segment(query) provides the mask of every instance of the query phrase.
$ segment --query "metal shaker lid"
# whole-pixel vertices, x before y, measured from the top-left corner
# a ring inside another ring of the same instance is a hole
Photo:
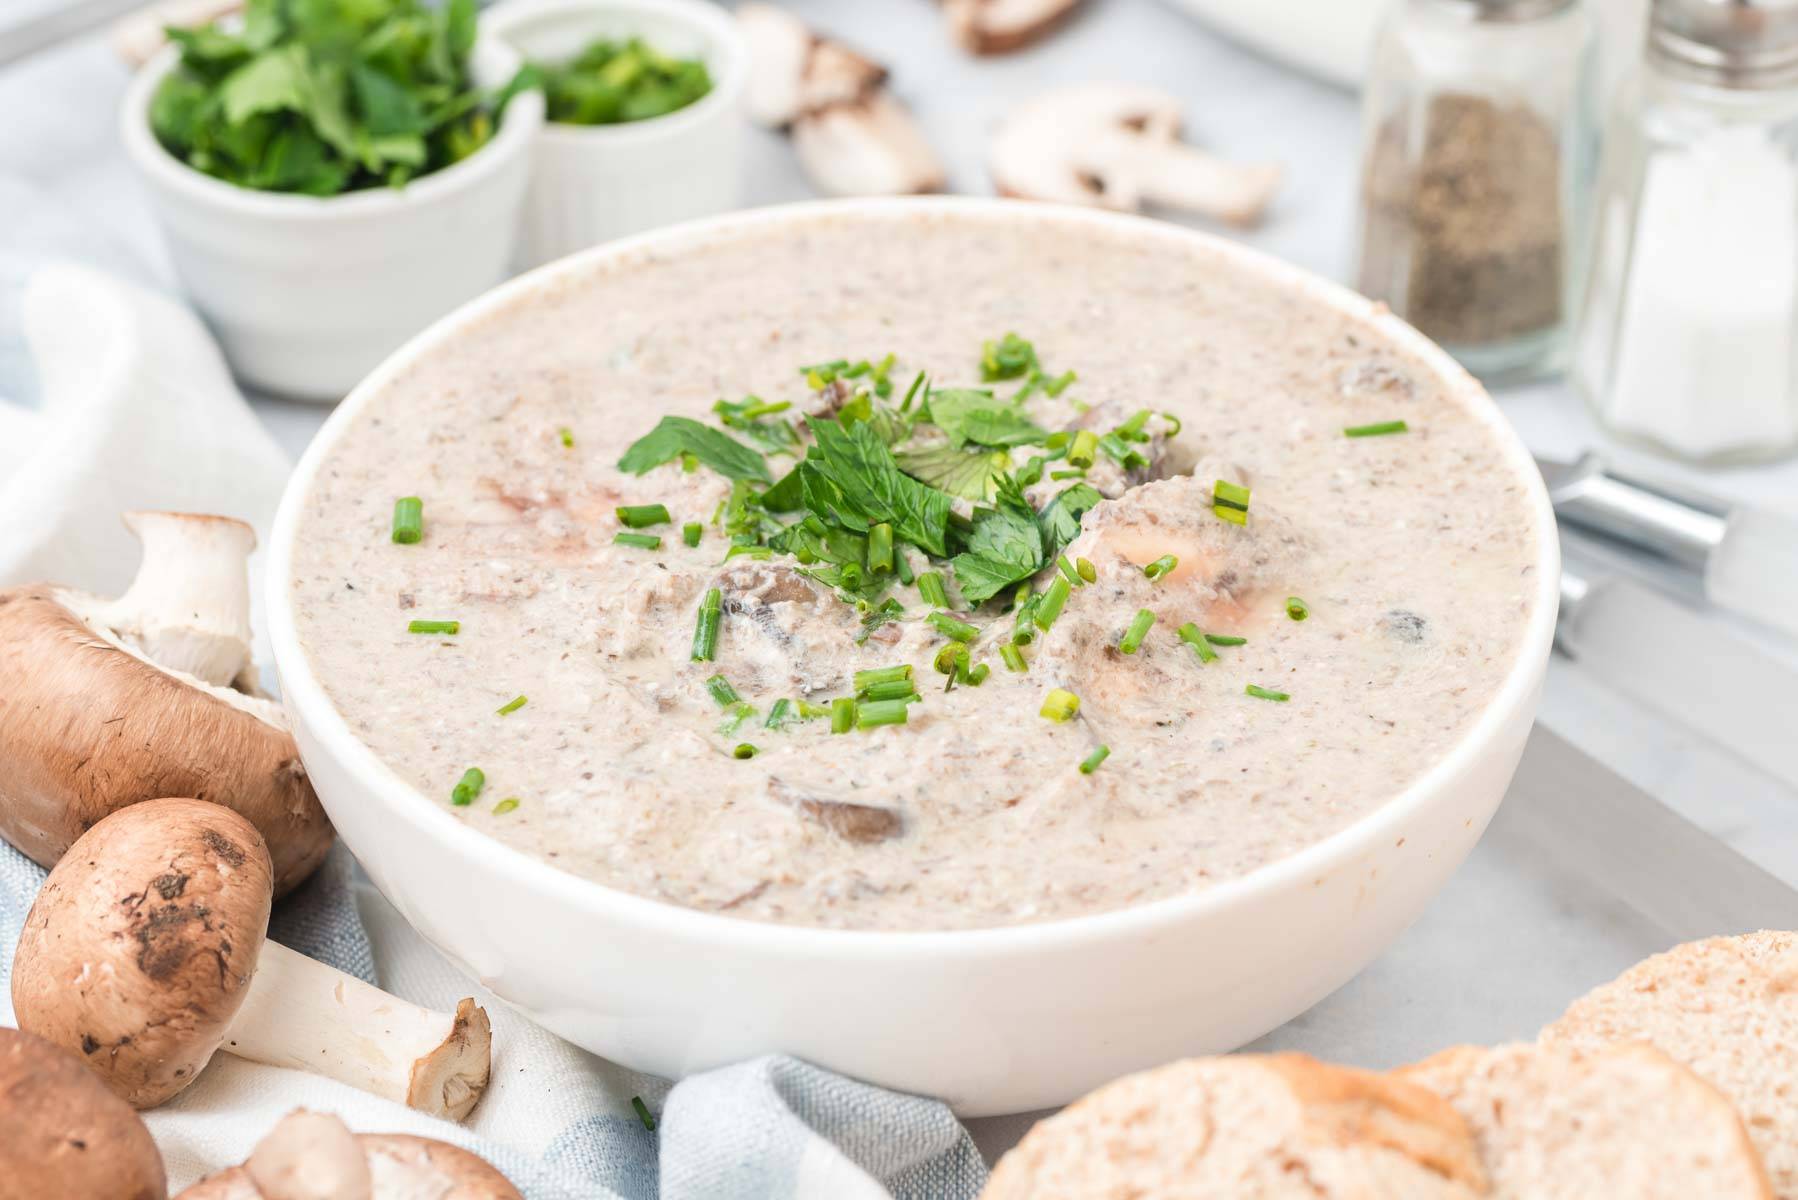
[[[1798,84],[1798,0],[1654,0],[1648,43],[1649,56],[1657,65],[1687,78],[1728,87],[1750,89]]]

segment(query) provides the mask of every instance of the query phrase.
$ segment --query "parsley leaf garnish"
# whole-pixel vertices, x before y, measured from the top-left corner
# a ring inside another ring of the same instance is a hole
[[[1003,447],[1041,443],[1050,435],[1030,420],[1017,404],[995,398],[990,391],[979,389],[945,389],[929,392],[927,398],[928,416],[957,447],[970,443],[986,446]]]
[[[766,483],[771,479],[762,455],[744,446],[726,434],[687,417],[664,416],[653,430],[630,446],[617,464],[621,470],[640,475],[685,453],[691,454],[703,464],[734,480],[750,480]]]
[[[1080,533],[1082,515],[1101,501],[1104,497],[1088,483],[1077,482],[1057,494],[1036,516],[1042,537],[1045,561],[1051,560]]]
[[[972,529],[963,552],[954,557],[952,564],[963,598],[970,604],[978,604],[1039,570],[1047,560],[1036,515],[1010,479],[999,487],[998,503],[994,508],[975,511]]]
[[[999,480],[1005,477],[1010,464],[1010,457],[1002,451],[958,449],[951,445],[940,442],[927,448],[898,450],[895,456],[899,466],[908,475],[959,498],[982,501],[990,499]]]
[[[940,557],[946,554],[945,531],[951,507],[949,495],[907,476],[899,468],[890,449],[867,422],[854,422],[847,431],[834,421],[808,418],[806,422],[816,441],[801,468],[801,481],[807,508],[861,533],[873,522],[890,523],[896,536]]]

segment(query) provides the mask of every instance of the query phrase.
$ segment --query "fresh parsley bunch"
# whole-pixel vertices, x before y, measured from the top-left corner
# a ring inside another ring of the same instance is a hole
[[[586,125],[624,123],[662,116],[692,104],[710,92],[713,83],[704,61],[676,59],[664,54],[636,37],[626,41],[598,40],[587,46],[577,57],[562,65],[539,65],[544,81],[549,121]]]
[[[507,99],[536,79],[528,69],[495,94],[475,87],[467,63],[476,33],[475,0],[449,0],[432,10],[413,0],[248,0],[240,31],[211,26],[166,32],[181,49],[181,62],[162,83],[150,106],[150,121],[156,137],[170,153],[201,172],[244,188],[322,196],[381,186],[397,186],[465,159],[490,141]]]

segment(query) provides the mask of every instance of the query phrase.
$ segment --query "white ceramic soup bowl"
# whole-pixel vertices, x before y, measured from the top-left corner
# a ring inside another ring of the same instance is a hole
[[[358,740],[329,701],[297,637],[290,579],[297,527],[312,480],[355,414],[401,372],[520,294],[562,284],[614,254],[672,251],[712,236],[859,212],[890,215],[908,206],[990,222],[1051,222],[1062,237],[1099,229],[1178,247],[1204,235],[1140,218],[988,200],[913,199],[806,204],[733,215],[616,243],[524,277],[452,315],[402,349],[350,396],[310,447],[288,488],[270,544],[270,609],[275,657],[305,764],[338,830],[382,891],[421,933],[485,985],[558,1035],[627,1066],[671,1077],[779,1051],[885,1086],[944,1098],[965,1116],[1015,1112],[1063,1103],[1112,1077],[1185,1055],[1232,1050],[1299,1014],[1353,976],[1414,920],[1478,840],[1508,786],[1531,724],[1550,649],[1557,600],[1558,552],[1549,502],[1527,452],[1475,380],[1416,332],[1365,299],[1259,254],[1206,237],[1209,247],[1305,302],[1353,315],[1372,337],[1411,352],[1486,424],[1514,474],[1537,535],[1534,611],[1506,678],[1475,724],[1438,764],[1367,817],[1294,855],[1200,893],[1085,917],[1017,927],[955,932],[856,932],[756,923],[645,900],[569,874],[478,833],[401,779]]]
[[[562,62],[577,56],[592,40],[639,37],[666,55],[705,61],[714,86],[692,105],[660,117],[615,125],[583,126],[546,121],[535,139],[531,185],[520,232],[519,260],[532,267],[617,237],[730,210],[741,202],[741,145],[746,125],[741,102],[748,75],[748,53],[729,13],[707,0],[506,0],[483,16],[483,27],[533,61]]]

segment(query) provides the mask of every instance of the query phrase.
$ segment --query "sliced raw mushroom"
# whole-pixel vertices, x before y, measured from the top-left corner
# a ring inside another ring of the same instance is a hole
[[[52,866],[83,831],[113,811],[160,795],[191,795],[234,808],[256,824],[274,857],[276,894],[283,894],[312,872],[328,852],[333,832],[303,769],[282,709],[256,691],[251,673],[247,560],[255,535],[245,523],[222,517],[174,513],[131,513],[124,520],[145,546],[138,574],[124,595],[111,601],[45,583],[0,590],[0,713],[0,835],[41,865]]]
[[[516,1188],[484,1159],[447,1143],[417,1136],[393,1134],[353,1134],[335,1115],[296,1110],[280,1121],[258,1145],[244,1165],[217,1172],[180,1193],[176,1200],[524,1200]]]
[[[460,1119],[468,1114],[489,1081],[491,1032],[486,1013],[465,998],[452,1014],[422,1008],[265,939],[271,901],[271,862],[256,827],[228,808],[188,798],[163,798],[132,805],[105,818],[81,837],[51,872],[26,919],[13,966],[12,993],[19,1026],[75,1053],[122,1099],[140,1109],[163,1103],[189,1085],[219,1048],[252,1061],[310,1071],[437,1116]]]
[[[769,4],[749,3],[737,9],[737,23],[750,49],[751,67],[746,101],[751,118],[764,126],[789,131],[805,173],[820,191],[838,196],[908,194],[941,190],[946,178],[935,153],[906,108],[889,93],[887,69],[841,43],[817,35],[792,14]]]
[[[943,0],[943,9],[952,34],[965,49],[977,55],[1005,54],[1022,48],[1052,33],[1084,0]]]
[[[1178,99],[1154,89],[1123,83],[1097,83],[1062,88],[1031,99],[1008,113],[990,145],[990,166],[997,189],[1008,196],[1131,211],[1149,203],[1244,225],[1260,220],[1273,196],[1283,172],[1277,164],[1232,164],[1179,141],[1181,113]]]
[[[0,1026],[0,1147],[0,1200],[42,1200],[53,1197],[79,1197],[85,1200],[166,1200],[167,1188],[164,1166],[147,1129],[135,1111],[103,1086],[76,1056],[30,1033]]]

